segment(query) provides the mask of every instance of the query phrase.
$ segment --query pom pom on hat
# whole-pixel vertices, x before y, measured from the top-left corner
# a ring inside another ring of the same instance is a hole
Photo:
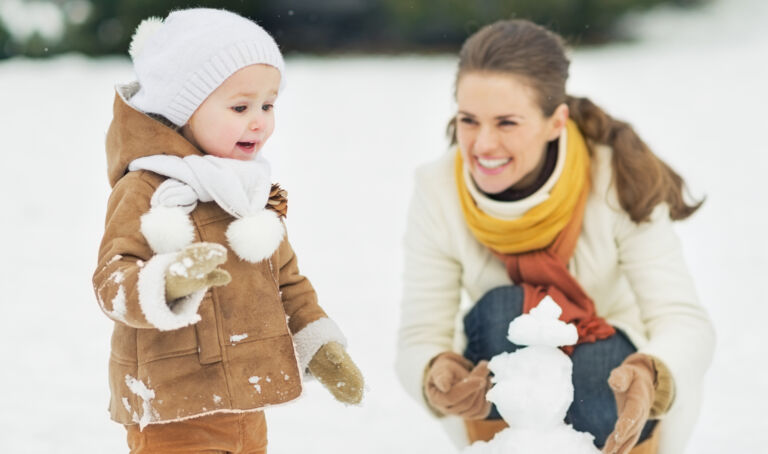
[[[164,20],[148,18],[138,26],[133,38],[130,51],[140,89],[128,102],[142,112],[162,115],[178,127],[185,125],[191,116],[210,94],[230,76],[240,69],[253,64],[265,64],[275,67],[280,73],[280,90],[285,86],[285,67],[282,55],[274,39],[261,27],[251,20],[225,10],[205,8],[193,8],[171,12]]]
[[[158,17],[150,17],[143,20],[137,27],[132,37],[129,49],[129,54],[132,59],[136,59],[138,55],[140,55],[150,37],[156,34],[156,32],[163,26],[163,19]]]

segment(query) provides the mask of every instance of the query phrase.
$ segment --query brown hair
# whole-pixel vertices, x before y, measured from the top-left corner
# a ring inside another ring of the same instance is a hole
[[[683,196],[684,179],[653,153],[628,123],[614,119],[588,99],[569,96],[564,92],[570,63],[565,54],[564,43],[560,36],[527,20],[506,20],[487,25],[467,39],[460,52],[456,82],[468,72],[485,72],[511,74],[523,77],[538,95],[538,103],[545,117],[551,116],[559,105],[565,103],[569,107],[570,115],[589,142],[606,144],[612,148],[612,165],[620,204],[635,223],[646,221],[656,205],[665,201],[669,206],[671,219],[676,220],[685,219],[696,211],[704,200],[689,205]],[[452,144],[456,143],[456,118],[449,122],[448,131]]]

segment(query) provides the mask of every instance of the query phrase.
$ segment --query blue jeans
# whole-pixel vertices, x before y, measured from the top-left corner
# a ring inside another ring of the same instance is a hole
[[[598,448],[603,446],[608,435],[613,431],[617,418],[616,404],[612,391],[607,383],[610,372],[622,363],[625,358],[637,350],[624,334],[617,330],[616,334],[608,338],[592,343],[586,343],[576,346],[571,357],[573,364],[574,399],[567,413],[565,422],[573,425],[576,430],[590,433],[595,436],[595,444]],[[505,286],[496,288],[485,294],[467,314],[464,319],[464,327],[467,338],[467,347],[463,355],[476,364],[479,360],[488,360],[499,353],[515,351],[519,347],[507,340],[507,333],[510,322],[522,313],[523,299],[523,289],[518,286]],[[647,439],[656,423],[656,420],[648,420],[640,437],[640,441]],[[488,419],[502,419],[494,405]]]

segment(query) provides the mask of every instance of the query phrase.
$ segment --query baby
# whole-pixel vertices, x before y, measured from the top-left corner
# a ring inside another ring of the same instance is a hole
[[[302,375],[309,371],[340,401],[352,405],[362,401],[363,377],[344,349],[344,337],[318,304],[312,284],[298,272],[297,259],[284,232],[285,192],[271,183],[269,165],[260,152],[274,130],[274,104],[284,83],[284,60],[273,38],[254,22],[227,11],[203,8],[174,11],[165,20],[147,19],[138,26],[129,49],[138,81],[118,88],[106,145],[109,181],[112,187],[93,285],[102,310],[115,321],[109,371],[112,419],[126,426],[131,452],[266,452],[267,439],[263,408],[293,400],[302,393]]]

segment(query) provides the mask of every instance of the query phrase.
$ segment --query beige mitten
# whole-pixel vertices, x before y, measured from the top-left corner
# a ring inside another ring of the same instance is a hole
[[[338,401],[348,404],[356,404],[362,401],[364,380],[362,374],[340,343],[331,341],[325,344],[318,350],[309,363],[309,370],[331,393]]]
[[[227,285],[232,279],[228,272],[217,267],[226,261],[227,253],[226,249],[221,245],[214,243],[199,242],[187,246],[179,252],[176,258],[169,266],[166,271],[166,300],[170,302],[198,291],[209,287]]]
[[[607,439],[602,453],[609,454],[628,454],[637,443],[643,428],[649,418],[656,418],[665,413],[670,407],[674,397],[674,384],[671,375],[665,365],[657,358],[641,353],[634,353],[627,357],[622,364],[613,370],[609,376],[608,383],[613,391],[616,401],[618,417],[614,430]]]
[[[444,352],[433,358],[426,371],[424,379],[424,394],[429,404],[441,414],[449,415],[456,415],[468,420],[484,419],[490,412],[492,404],[485,398],[487,391],[491,388],[490,375],[487,361],[481,361],[476,365],[455,352]]]

